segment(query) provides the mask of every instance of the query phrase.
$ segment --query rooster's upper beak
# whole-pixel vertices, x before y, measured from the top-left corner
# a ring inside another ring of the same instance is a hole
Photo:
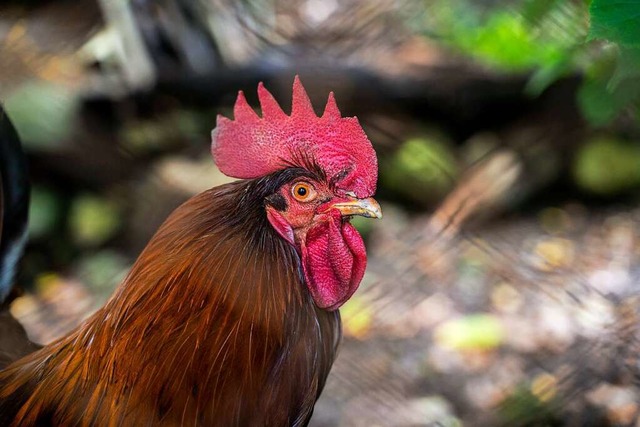
[[[369,218],[375,218],[379,219],[383,217],[379,203],[374,198],[360,199],[352,198],[352,199],[334,204],[331,207],[340,211],[343,216],[357,215]]]

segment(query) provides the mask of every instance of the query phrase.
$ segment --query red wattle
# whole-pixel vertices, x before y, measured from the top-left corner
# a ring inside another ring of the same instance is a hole
[[[357,289],[364,274],[366,263],[366,253],[364,243],[360,235],[350,223],[342,221],[341,215],[337,211],[329,221],[323,222],[309,230],[302,248],[302,263],[307,284],[317,306],[329,310],[335,310],[348,300]]]

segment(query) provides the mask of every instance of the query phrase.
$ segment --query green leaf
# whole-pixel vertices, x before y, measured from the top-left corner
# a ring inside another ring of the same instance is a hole
[[[44,237],[53,231],[60,218],[61,210],[61,204],[56,194],[50,190],[39,186],[35,186],[32,190],[29,211],[29,221],[28,226],[29,234],[32,239],[36,239]]]
[[[32,82],[24,85],[14,91],[4,104],[8,114],[14,122],[18,132],[27,147],[41,149],[53,149],[70,136],[78,110],[80,101],[76,95],[67,89],[48,83]]]
[[[590,10],[591,22],[588,40],[601,39],[620,44],[630,46],[640,46],[640,0],[593,0],[590,6]]]
[[[121,218],[119,214],[119,208],[114,202],[98,197],[91,195],[84,195],[75,199],[72,206],[69,220],[73,236],[75,241],[82,245],[89,246],[97,246],[105,242],[115,234],[121,225]]]
[[[554,400],[547,402],[542,401],[532,392],[530,387],[523,385],[519,386],[501,402],[498,408],[498,413],[502,422],[500,425],[510,425],[543,426],[558,425],[557,405]]]
[[[561,0],[529,0],[523,5],[522,15],[529,23],[534,25],[538,23],[548,16],[557,6]]]
[[[521,16],[507,11],[500,11],[491,15],[484,25],[471,32],[461,34],[458,43],[466,51],[486,63],[513,71],[517,71],[532,68],[539,64],[556,63],[563,54],[564,46],[554,41],[543,42],[537,37],[532,29]]]
[[[440,325],[435,331],[436,342],[440,345],[449,348],[457,350],[489,350],[498,347],[503,343],[505,331],[501,322],[498,317],[485,313],[477,313],[450,320]]]
[[[450,142],[440,133],[434,131],[420,137],[409,139],[401,146],[393,156],[382,164],[381,171],[381,182],[387,188],[414,201],[427,204],[436,200],[450,190],[458,173],[457,161],[450,148]]]
[[[578,94],[578,102],[581,110],[585,118],[594,126],[602,126],[607,124],[617,117],[621,112],[635,104],[640,100],[640,81],[627,79],[611,90],[608,81],[598,79],[594,80],[587,80],[580,88]]]
[[[640,79],[640,47],[622,47],[620,50],[615,71],[609,83],[609,90],[615,90],[620,83],[628,79]]]
[[[525,87],[525,93],[532,97],[537,97],[545,90],[555,82],[572,71],[574,66],[572,62],[572,58],[570,54],[560,57],[558,61],[547,65],[543,65],[534,70]]]
[[[577,154],[573,168],[576,182],[579,186],[590,192],[606,196],[616,195],[640,186],[640,145],[608,137],[596,137],[585,144]]]

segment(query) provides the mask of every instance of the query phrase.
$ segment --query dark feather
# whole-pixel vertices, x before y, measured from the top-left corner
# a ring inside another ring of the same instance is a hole
[[[0,369],[28,353],[35,351],[38,347],[29,341],[24,329],[9,312],[9,308],[16,270],[26,242],[26,229],[28,213],[29,195],[29,184],[25,157],[17,133],[0,105]]]
[[[299,257],[294,248],[279,237],[266,220],[264,205],[283,183],[310,173],[301,169],[289,169],[258,180],[236,182],[210,190],[191,199],[173,213],[155,235],[111,300],[84,324],[68,336],[19,361],[0,373],[0,425],[31,425],[44,422],[54,425],[118,425],[126,420],[127,425],[283,426],[302,426],[307,424],[334,359],[340,335],[339,313],[317,309],[302,279]]]
[[[18,136],[12,124],[0,105],[0,302],[4,301],[11,291],[16,270],[16,266],[22,254],[26,240],[26,228],[28,215],[29,197],[29,184],[26,161]]]

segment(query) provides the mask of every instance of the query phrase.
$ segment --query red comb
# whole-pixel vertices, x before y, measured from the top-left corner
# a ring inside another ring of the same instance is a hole
[[[217,165],[225,175],[238,178],[257,178],[294,165],[302,157],[311,159],[322,168],[328,179],[333,179],[337,189],[343,192],[352,192],[360,198],[369,197],[375,193],[377,177],[377,159],[371,144],[356,118],[343,118],[336,104],[334,96],[330,92],[323,116],[317,117],[300,79],[296,75],[293,85],[292,115],[287,115],[261,82],[258,86],[258,94],[263,116],[258,116],[246,101],[244,94],[240,91],[234,107],[234,121],[218,115],[216,127],[212,132],[212,154]]]

